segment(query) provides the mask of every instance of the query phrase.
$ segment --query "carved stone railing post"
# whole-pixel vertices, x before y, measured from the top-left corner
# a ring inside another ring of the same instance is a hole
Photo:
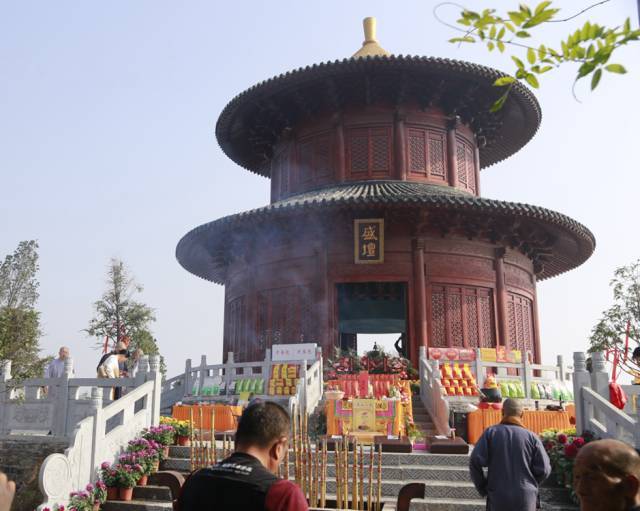
[[[184,383],[183,396],[184,397],[192,395],[193,391],[193,383],[191,375],[192,363],[191,359],[187,359],[185,363]]]
[[[10,393],[10,387],[6,384],[11,378],[11,360],[5,360],[0,362],[0,435],[4,435],[8,432],[5,425],[8,420]]]
[[[609,376],[606,370],[604,352],[594,352],[592,356],[591,388],[609,402]],[[599,411],[596,408],[594,411],[595,419],[599,421],[603,422],[605,419]]]
[[[207,355],[202,355],[201,358],[201,362],[199,372],[199,395],[202,395],[202,389],[204,389],[205,378],[207,374],[206,365],[207,365],[206,356]]]
[[[65,437],[70,435],[73,431],[67,431],[67,422],[70,409],[69,404],[69,381],[73,372],[73,362],[71,358],[66,358],[64,364],[64,370],[61,378],[54,379],[57,383],[49,389],[51,399],[55,400],[54,413],[54,425],[52,433],[56,436]],[[71,419],[69,423],[74,423]],[[75,424],[70,425],[73,428]],[[51,392],[53,387],[55,390]]]
[[[588,423],[587,411],[584,402],[582,392],[583,387],[590,388],[590,375],[586,368],[586,357],[584,352],[574,352],[573,356],[574,364],[574,371],[573,384],[576,420],[576,429],[579,435],[588,427],[589,421]]]
[[[138,371],[135,377],[136,380],[135,385],[136,387],[147,381],[147,374],[150,370],[149,363],[149,355],[143,355],[138,361]]]
[[[563,357],[562,355],[557,355],[557,371],[558,379],[559,379],[563,382],[565,382],[566,378],[566,368],[564,364]]]
[[[160,370],[160,355],[151,355],[149,358],[149,362],[150,370],[147,374],[148,379],[154,381],[154,388],[152,396],[151,413],[151,424],[155,426],[159,424],[160,417],[162,382],[162,376]]]
[[[529,357],[530,352],[526,351],[524,355],[522,363],[523,365],[523,372],[522,376],[523,380],[523,384],[526,398],[529,399],[531,398],[531,383],[533,376],[533,372],[531,368],[531,363]]]

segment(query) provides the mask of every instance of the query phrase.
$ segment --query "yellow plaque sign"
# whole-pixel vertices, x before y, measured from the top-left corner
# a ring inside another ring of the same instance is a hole
[[[384,262],[384,219],[356,219],[354,222],[354,255],[356,264],[375,264]]]
[[[372,399],[354,399],[352,411],[353,415],[353,423],[352,432],[374,432],[376,429],[376,400]]]

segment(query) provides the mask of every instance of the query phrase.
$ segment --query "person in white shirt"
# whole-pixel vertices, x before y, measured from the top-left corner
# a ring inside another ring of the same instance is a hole
[[[97,370],[99,378],[112,378],[116,379],[121,377],[120,370],[120,365],[127,361],[129,354],[128,350],[120,343],[118,343],[115,350],[98,366]],[[113,392],[113,400],[120,398],[122,394],[122,387],[114,387]]]
[[[45,378],[61,378],[64,374],[65,360],[69,359],[70,355],[69,348],[63,345],[59,350],[59,357],[53,360],[49,363],[45,372]],[[71,375],[73,376],[74,373],[73,368]]]

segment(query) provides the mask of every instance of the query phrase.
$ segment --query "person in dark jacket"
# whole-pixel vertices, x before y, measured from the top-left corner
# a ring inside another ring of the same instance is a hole
[[[483,497],[487,497],[487,511],[534,511],[539,508],[538,487],[551,473],[550,461],[538,436],[524,427],[522,423],[523,408],[520,402],[514,399],[505,399],[502,411],[503,418],[500,424],[488,428],[482,435],[475,446],[470,457],[470,475],[477,490]],[[489,469],[486,477],[483,471],[484,466]]]
[[[184,484],[178,502],[178,511],[213,511],[217,510],[268,511],[307,511],[309,507],[301,490],[295,483],[277,477],[278,467],[288,454],[288,440],[290,429],[290,419],[288,413],[279,405],[273,402],[267,401],[252,404],[245,409],[239,421],[235,439],[236,449],[232,455],[213,466],[194,472]]]
[[[579,498],[581,511],[640,511],[640,457],[634,448],[623,442],[611,439],[589,442],[581,448],[576,458],[573,475],[574,479],[574,489]]]

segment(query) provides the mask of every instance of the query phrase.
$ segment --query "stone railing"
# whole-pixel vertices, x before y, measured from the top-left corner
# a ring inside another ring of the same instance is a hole
[[[63,376],[59,378],[34,378],[14,383],[11,379],[11,361],[0,362],[0,436],[9,435],[47,435],[63,438],[70,438],[79,422],[93,413],[98,405],[103,406],[111,403],[112,389],[119,386],[125,392],[142,384],[146,376],[141,373],[135,378],[108,379],[86,378],[72,378],[72,359],[67,359]],[[89,398],[93,388],[103,388],[100,404]],[[86,397],[82,396],[84,388]]]
[[[103,461],[113,462],[131,440],[138,436],[143,428],[159,424],[160,408],[161,376],[159,369],[159,357],[151,356],[148,364],[145,356],[142,362],[139,373],[135,380],[140,383],[136,388],[130,389],[123,397],[104,406],[104,385],[92,387],[90,402],[91,414],[77,423],[71,436],[70,447],[62,454],[55,453],[48,456],[40,467],[39,486],[45,500],[39,509],[46,507],[52,508],[55,503],[67,505],[69,492],[82,489],[89,483],[96,480],[99,467]],[[122,380],[110,380],[117,382]],[[104,382],[109,380],[98,380]]]
[[[321,357],[307,369],[307,364],[305,360],[301,366],[301,377],[297,387],[296,396],[298,404],[303,407],[310,414],[313,412],[323,396],[323,362]]]
[[[620,410],[611,404],[609,400],[609,375],[606,369],[604,353],[600,352],[591,354],[592,363],[591,374],[586,369],[586,355],[582,352],[574,352],[574,395],[576,411],[576,428],[579,434],[586,430],[590,430],[601,438],[613,438],[623,440],[633,445],[637,448],[640,447],[640,426],[637,419]]]
[[[209,378],[220,377],[226,389],[237,380],[246,378],[263,379],[265,394],[274,364],[295,364],[300,365],[300,380],[296,393],[300,406],[304,403],[313,404],[315,399],[321,399],[322,393],[322,356],[321,349],[317,348],[315,361],[308,369],[307,365],[313,361],[271,361],[271,350],[267,349],[264,361],[248,362],[235,362],[233,352],[229,352],[227,362],[223,364],[207,364],[206,355],[202,355],[200,365],[193,367],[191,359],[186,359],[185,372],[181,374],[166,380],[163,385],[162,396],[162,410],[169,411],[172,405],[180,401],[188,401],[192,399],[203,400],[217,400],[224,399],[227,394],[226,390],[224,395],[216,396],[200,396],[200,389],[204,388],[205,379]],[[310,394],[309,399],[305,399],[300,392]],[[303,387],[302,382],[308,382]]]
[[[449,406],[446,400],[443,396],[443,390],[440,380],[440,372],[437,360],[428,360],[426,357],[426,348],[420,346],[420,360],[419,364],[420,384],[420,394],[421,400],[428,412],[437,430],[438,434],[448,436],[450,432],[449,417]]]
[[[573,375],[573,367],[565,365],[562,356],[558,355],[556,366],[530,363],[529,351],[525,353],[521,362],[515,363],[483,361],[481,357],[481,351],[477,348],[475,361],[465,361],[461,360],[455,361],[444,360],[436,361],[435,370],[439,363],[457,362],[461,364],[468,364],[474,375],[478,385],[482,386],[488,374],[492,374],[498,382],[503,381],[520,381],[523,385],[527,399],[531,399],[531,383],[550,383],[557,380],[570,383]]]

